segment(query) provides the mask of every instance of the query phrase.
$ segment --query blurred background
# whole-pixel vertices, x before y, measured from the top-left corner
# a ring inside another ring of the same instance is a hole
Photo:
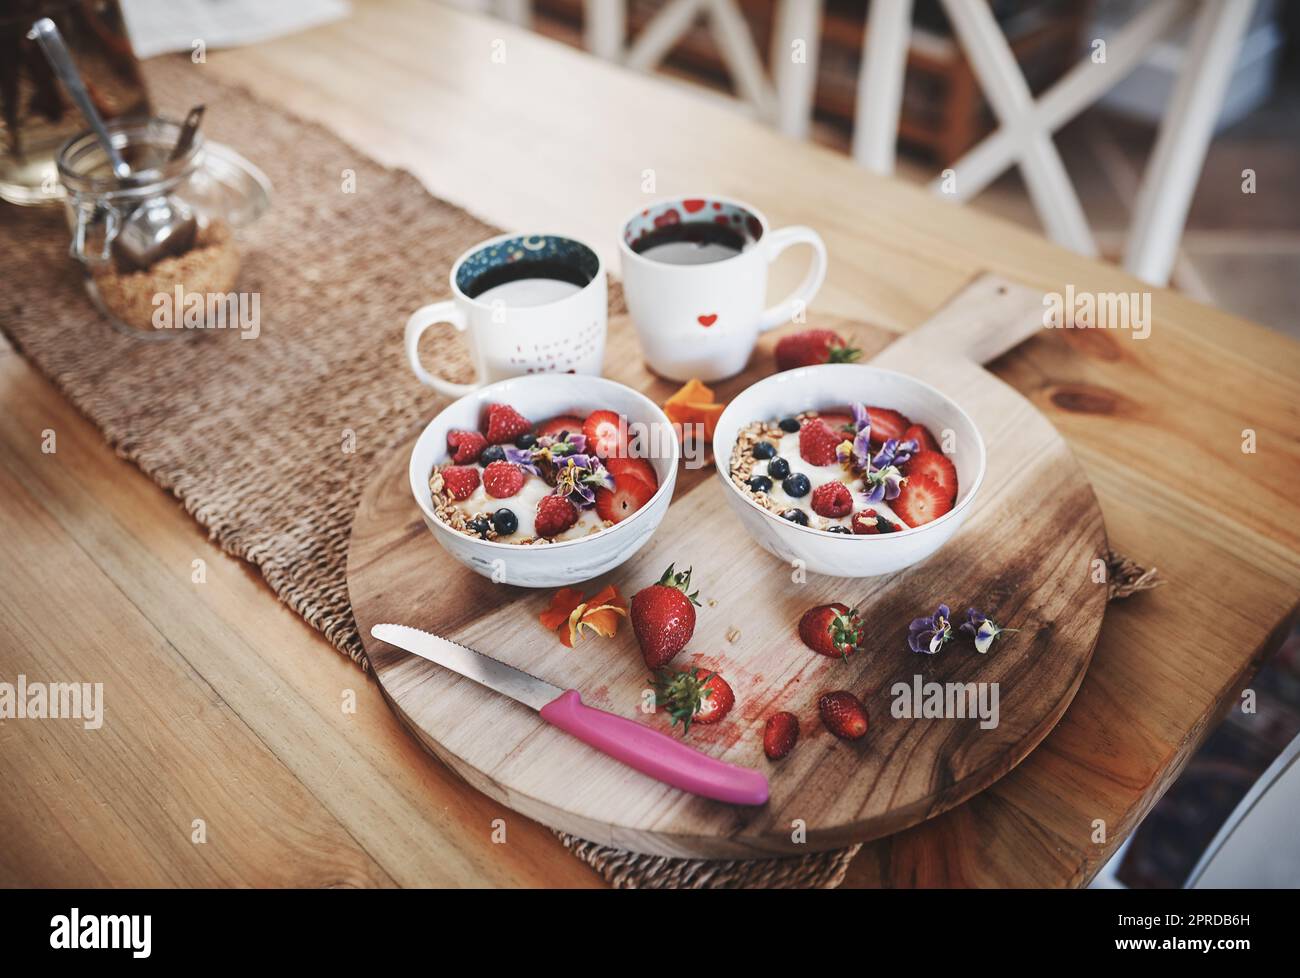
[[[663,79],[781,131],[848,155],[867,168],[922,185],[1004,219],[1042,230],[1063,245],[1122,264],[1140,277],[1300,338],[1300,194],[1293,191],[1300,168],[1300,4],[1260,0],[991,0],[986,18],[981,0],[429,0],[476,12]],[[249,44],[349,15],[345,0],[0,0],[0,197],[19,204],[41,204],[59,193],[52,162],[60,143],[82,127],[24,33],[37,16],[56,15],[103,113],[112,118],[146,110],[149,102],[135,60],[177,51],[193,56],[197,37],[210,48]],[[1131,886],[1178,886],[1258,777],[1300,732],[1300,636],[1294,633],[1256,678],[1257,713],[1230,712],[1102,878]],[[1037,151],[1048,137],[1056,148],[1063,171]]]

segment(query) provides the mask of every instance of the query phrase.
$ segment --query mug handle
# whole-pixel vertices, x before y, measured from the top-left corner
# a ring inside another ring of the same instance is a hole
[[[449,397],[460,397],[475,390],[482,385],[481,375],[472,383],[456,383],[428,372],[419,359],[418,344],[423,333],[432,326],[442,323],[450,324],[459,332],[464,332],[468,326],[468,322],[454,300],[448,300],[421,307],[409,317],[405,327],[405,348],[409,363],[417,378],[424,384]]]
[[[827,271],[827,251],[820,235],[814,230],[805,226],[792,226],[772,231],[765,244],[767,261],[771,263],[786,249],[797,244],[808,244],[814,249],[814,260],[802,282],[787,298],[764,312],[759,322],[759,331],[764,332],[790,321],[799,307],[808,305],[821,287]]]

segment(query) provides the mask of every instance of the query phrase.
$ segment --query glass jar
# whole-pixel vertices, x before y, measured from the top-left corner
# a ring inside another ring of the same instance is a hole
[[[86,125],[77,109],[72,105],[36,43],[25,36],[37,19],[48,16],[55,21],[102,116],[109,120],[130,117],[146,118],[149,114],[148,94],[129,42],[118,0],[5,0],[0,6],[0,198],[23,205],[56,202],[63,193],[54,164],[59,147]]]
[[[175,160],[168,159],[181,133],[180,123],[155,117],[144,121],[123,120],[107,125],[113,144],[133,172],[123,181],[114,176],[103,149],[91,132],[70,139],[56,159],[72,237],[69,253],[84,266],[88,295],[116,328],[138,336],[156,338],[181,336],[209,323],[184,322],[185,302],[195,296],[207,312],[233,297],[241,261],[234,231],[258,217],[269,202],[269,185],[257,169],[226,148],[207,144],[199,131],[187,151]],[[142,270],[126,260],[117,239],[123,228],[141,208],[156,204],[166,196],[194,214],[197,227],[186,249],[161,258]]]

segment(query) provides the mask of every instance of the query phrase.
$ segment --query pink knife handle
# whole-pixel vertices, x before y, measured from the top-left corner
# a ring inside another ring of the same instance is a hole
[[[609,756],[649,776],[675,787],[700,796],[735,804],[762,805],[769,799],[768,781],[761,772],[714,759],[665,734],[639,723],[583,704],[578,691],[568,690],[539,710],[543,719]]]

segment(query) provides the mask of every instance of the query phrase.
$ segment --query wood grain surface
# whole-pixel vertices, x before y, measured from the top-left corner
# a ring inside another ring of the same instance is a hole
[[[815,226],[830,249],[829,277],[813,311],[875,324],[857,335],[877,344],[926,320],[967,281],[986,269],[1043,290],[1150,291],[1154,325],[1145,341],[1117,331],[1045,331],[990,366],[1049,419],[1073,449],[1099,499],[1111,545],[1159,571],[1167,586],[1111,606],[1088,673],[1065,717],[1021,766],[961,806],[862,848],[846,886],[1056,886],[1085,884],[1153,805],[1285,632],[1300,596],[1300,344],[1166,289],[1150,289],[1112,265],[1074,255],[1031,232],[861,170],[839,154],[793,141],[667,84],[611,66],[525,32],[419,0],[357,0],[349,20],[263,44],[209,54],[205,69],[332,129],[371,157],[412,170],[431,191],[511,230],[544,227],[585,237],[612,258],[617,221],[640,201],[647,169],[661,195],[707,190],[753,201],[775,222]],[[381,691],[281,604],[253,573],[215,548],[174,500],[107,448],[96,431],[19,355],[0,342],[0,549],[0,678],[87,679],[113,676],[101,731],[55,722],[3,721],[0,733],[0,884],[578,886],[601,882],[545,829],[478,792],[424,752],[383,703]],[[1233,492],[1235,525],[1226,533],[1209,474]],[[1262,185],[1251,206],[1284,207],[1293,187]],[[197,817],[208,819],[207,843],[190,842]],[[795,281],[804,257],[791,251],[784,281]],[[206,584],[192,583],[193,560],[207,562]],[[57,431],[58,453],[42,452],[44,431]],[[235,148],[257,161],[257,133]],[[392,343],[410,310],[392,309]],[[1257,435],[1257,453],[1242,453],[1243,429]],[[507,42],[506,63],[491,59],[496,40]],[[508,842],[493,842],[496,819],[508,829]],[[772,369],[767,347],[750,369]]]
[[[577,688],[589,705],[665,728],[664,718],[645,718],[639,709],[650,680],[629,625],[610,640],[588,639],[569,651],[537,621],[552,593],[492,583],[454,562],[432,539],[411,496],[406,473],[410,444],[390,458],[367,489],[354,519],[348,578],[353,609],[385,697],[423,743],[483,792],[528,816],[593,841],[656,854],[724,858],[823,849],[887,835],[946,810],[987,786],[1019,763],[1059,719],[1083,677],[1101,626],[1107,588],[1093,568],[1107,548],[1100,511],[1086,478],[1059,434],[1025,399],[962,356],[969,351],[988,358],[1042,328],[1040,295],[989,276],[973,283],[921,328],[882,351],[873,361],[921,376],[949,394],[973,417],[988,447],[988,470],[970,518],[953,540],[930,559],[901,573],[863,581],[804,574],[761,550],[730,511],[716,477],[680,489],[651,543],[615,571],[583,586],[588,593],[611,582],[627,597],[656,580],[669,563],[691,568],[702,599],[695,636],[673,664],[719,671],[736,692],[737,707],[722,724],[692,728],[690,742],[713,756],[766,772],[772,788],[770,803],[755,810],[697,798],[640,775],[546,724],[534,711],[426,661],[370,638],[370,626],[391,620],[444,635],[564,688]],[[987,656],[958,641],[935,657],[919,656],[906,648],[907,623],[942,604],[979,608],[1020,633],[1005,636]],[[984,683],[999,688],[999,721],[988,730],[975,718],[893,718],[895,683]],[[815,655],[799,642],[796,623],[806,609],[838,600],[860,609],[870,625],[866,649],[846,663]],[[838,742],[818,720],[817,698],[833,688],[855,691],[867,705],[872,728],[858,743]],[[610,325],[607,375],[640,391],[657,385],[637,355],[635,333],[624,317]],[[783,709],[800,717],[801,743],[777,764],[763,757],[762,736],[766,716]],[[830,323],[856,344],[857,326]],[[725,384],[733,392],[757,378],[750,375]]]

